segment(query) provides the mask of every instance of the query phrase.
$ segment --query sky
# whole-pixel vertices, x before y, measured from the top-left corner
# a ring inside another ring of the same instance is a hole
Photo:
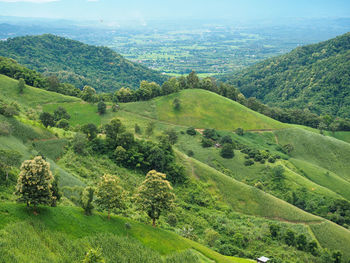
[[[38,17],[47,18],[57,18],[73,20],[101,20],[112,21],[131,20],[184,19],[238,19],[253,20],[257,19],[300,18],[323,18],[350,17],[350,0],[0,0],[0,16]]]

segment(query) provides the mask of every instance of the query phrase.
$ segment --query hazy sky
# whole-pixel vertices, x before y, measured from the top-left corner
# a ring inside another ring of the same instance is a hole
[[[189,18],[202,19],[251,19],[291,17],[311,18],[320,17],[350,17],[350,0],[0,0],[0,16],[7,16],[37,17],[92,20],[98,19],[109,20],[137,20],[162,19],[166,18],[173,19]]]

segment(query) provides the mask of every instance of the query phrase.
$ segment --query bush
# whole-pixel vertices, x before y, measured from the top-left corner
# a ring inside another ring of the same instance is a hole
[[[215,129],[205,129],[203,133],[203,136],[206,138],[214,140],[217,140],[218,136],[219,137]]]
[[[211,147],[215,144],[214,143],[211,139],[206,138],[202,138],[202,139],[201,143],[202,147],[206,148]]]
[[[250,166],[254,164],[254,161],[253,161],[249,159],[247,160],[245,160],[244,165],[246,166]]]
[[[193,136],[195,136],[197,133],[195,129],[196,128],[190,127],[186,130],[186,132],[187,134]]]
[[[194,152],[191,150],[189,150],[187,154],[189,157],[193,157],[194,156]]]
[[[222,144],[227,144],[225,143],[229,144],[233,144],[232,138],[228,135],[225,135],[227,136],[223,136],[220,140],[221,145]]]
[[[244,135],[244,130],[241,128],[237,128],[235,132],[236,132],[237,135],[242,136]]]
[[[224,144],[220,152],[220,155],[224,158],[225,158],[229,159],[234,157],[234,153],[232,144],[227,143],[225,144]]]
[[[69,124],[68,120],[64,119],[61,119],[56,125],[56,127],[61,128],[65,130],[68,130],[69,128]]]
[[[271,163],[275,163],[276,159],[273,157],[269,157],[268,162]]]
[[[73,149],[75,153],[80,154],[84,154],[86,150],[87,141],[86,136],[80,133],[76,133],[76,134],[73,139],[72,144]]]
[[[9,136],[11,133],[11,127],[9,123],[5,122],[0,122],[0,136]]]

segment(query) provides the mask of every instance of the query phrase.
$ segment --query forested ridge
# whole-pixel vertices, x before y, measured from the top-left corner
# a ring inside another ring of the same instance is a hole
[[[80,42],[48,34],[37,36],[29,36],[12,38],[5,41],[0,41],[0,56],[10,57],[28,68],[38,71],[47,75],[56,75],[60,81],[69,83],[81,89],[86,85],[92,86],[98,91],[113,91],[125,86],[135,89],[138,88],[142,80],[154,81],[160,84],[168,78],[160,73],[129,61],[125,59],[120,55],[107,47],[100,47],[84,44]]]
[[[248,97],[255,97],[265,103],[274,106],[289,108],[301,108],[308,109],[312,112],[318,114],[327,114],[340,117],[350,118],[350,32],[330,40],[316,44],[299,47],[287,54],[267,60],[250,67],[235,75],[225,76],[224,79],[237,86],[244,95]]]

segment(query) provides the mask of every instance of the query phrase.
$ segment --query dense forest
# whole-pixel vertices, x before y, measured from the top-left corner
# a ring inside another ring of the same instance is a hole
[[[136,89],[142,80],[154,81],[160,84],[168,78],[158,72],[152,70],[140,65],[131,62],[125,59],[120,55],[108,48],[104,47],[98,47],[84,44],[80,42],[48,34],[39,36],[29,36],[12,38],[5,41],[0,41],[0,55],[12,58],[31,69],[38,71],[47,76],[56,75],[61,82],[67,82],[81,89],[86,85],[92,86],[98,91],[113,91],[125,86]]]
[[[248,97],[254,97],[270,105],[288,108],[296,108],[307,109],[316,114],[327,114],[340,117],[350,118],[350,49],[350,32],[336,38],[316,44],[300,47],[285,55],[270,59],[250,67],[238,74],[223,77],[222,79],[228,81],[238,87],[243,94]]]

